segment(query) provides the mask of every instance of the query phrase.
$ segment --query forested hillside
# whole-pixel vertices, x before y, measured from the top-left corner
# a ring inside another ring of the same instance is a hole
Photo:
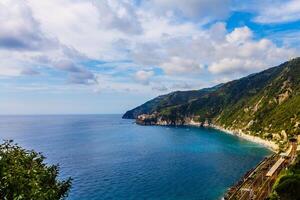
[[[170,125],[184,125],[196,122],[202,124],[214,124],[230,130],[240,131],[280,143],[287,141],[287,138],[300,133],[300,58],[296,58],[280,65],[258,73],[211,88],[193,91],[179,91],[158,97],[136,108],[125,113],[123,118],[137,118],[142,115],[139,119],[139,123],[148,122],[144,124]]]

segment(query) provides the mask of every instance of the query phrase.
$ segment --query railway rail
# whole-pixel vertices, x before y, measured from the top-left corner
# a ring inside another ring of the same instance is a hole
[[[262,161],[253,169],[246,173],[244,177],[234,186],[229,189],[226,194],[224,198],[226,200],[262,200],[266,199],[271,192],[273,184],[274,184],[281,170],[285,168],[291,164],[293,160],[295,160],[296,155],[297,143],[295,142],[291,142],[289,147],[287,151],[283,154],[279,154],[275,153],[272,155],[266,158]]]

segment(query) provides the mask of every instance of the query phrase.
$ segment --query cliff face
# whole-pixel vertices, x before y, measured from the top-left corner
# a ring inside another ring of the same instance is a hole
[[[258,136],[262,138],[284,144],[289,137],[300,134],[300,58],[297,58],[273,68],[236,80],[211,88],[193,91],[175,92],[166,95],[160,96],[136,108],[125,113],[124,118],[135,118],[139,124],[164,125],[184,125],[189,124],[202,125],[213,124],[226,129],[234,131],[241,131],[248,134]]]
[[[155,114],[143,114],[138,116],[136,120],[136,123],[142,125],[152,125],[171,126],[180,126],[184,125],[203,126],[211,126],[211,124],[206,120],[205,122],[195,121],[195,117],[194,116],[179,118],[172,120],[168,118],[166,118],[157,113],[153,113]]]

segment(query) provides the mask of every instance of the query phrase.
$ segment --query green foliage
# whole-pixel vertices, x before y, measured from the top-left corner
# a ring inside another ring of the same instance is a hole
[[[274,185],[272,194],[270,195],[269,199],[274,200],[299,200],[300,198],[300,155],[298,155],[296,162],[287,170],[284,171],[279,177]]]
[[[44,162],[45,157],[39,153],[32,151],[28,151],[15,144],[10,141],[6,141],[0,145],[0,199],[5,200],[56,200],[63,199],[66,197],[71,186],[71,180],[70,178],[64,181],[59,181],[57,177],[59,173],[59,169],[57,165],[48,166]]]
[[[290,176],[292,177],[288,177],[277,186],[275,190],[281,200],[299,200],[300,198],[300,189],[299,191],[300,185],[300,176],[296,177],[297,176]]]
[[[173,92],[169,94],[165,95],[162,95],[147,102],[140,106],[136,107],[136,108],[126,112],[123,116],[123,118],[133,118],[131,119],[137,118],[138,115],[143,114],[150,114],[156,111],[160,111],[163,112],[166,108],[170,107],[174,107],[192,101],[203,94],[209,91],[213,90],[213,88],[209,89],[205,89],[192,91],[183,91],[185,92],[179,91]]]
[[[186,117],[194,117],[201,122],[208,121],[225,128],[236,130],[239,129],[245,132],[267,139],[272,140],[284,146],[287,140],[285,132],[289,138],[300,133],[300,57],[264,71],[208,89],[190,91],[174,92],[166,95],[160,96],[128,112],[122,117],[127,118],[135,118],[141,114],[148,114],[157,113],[157,117],[161,117],[172,124],[179,120],[180,121]]]

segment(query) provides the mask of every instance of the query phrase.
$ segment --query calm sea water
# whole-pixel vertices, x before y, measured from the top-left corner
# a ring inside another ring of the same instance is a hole
[[[261,146],[215,130],[202,128],[141,126],[134,124],[132,120],[123,120],[120,115],[75,115],[71,116],[0,116],[0,133],[1,139],[13,139],[18,143],[27,148],[42,152],[47,158],[48,163],[60,163],[62,179],[70,176],[74,179],[72,189],[68,199],[73,200],[131,199],[136,200],[144,199],[163,200],[187,199],[191,200],[196,199],[210,200],[219,199],[229,186],[236,182],[245,173],[271,152]]]

